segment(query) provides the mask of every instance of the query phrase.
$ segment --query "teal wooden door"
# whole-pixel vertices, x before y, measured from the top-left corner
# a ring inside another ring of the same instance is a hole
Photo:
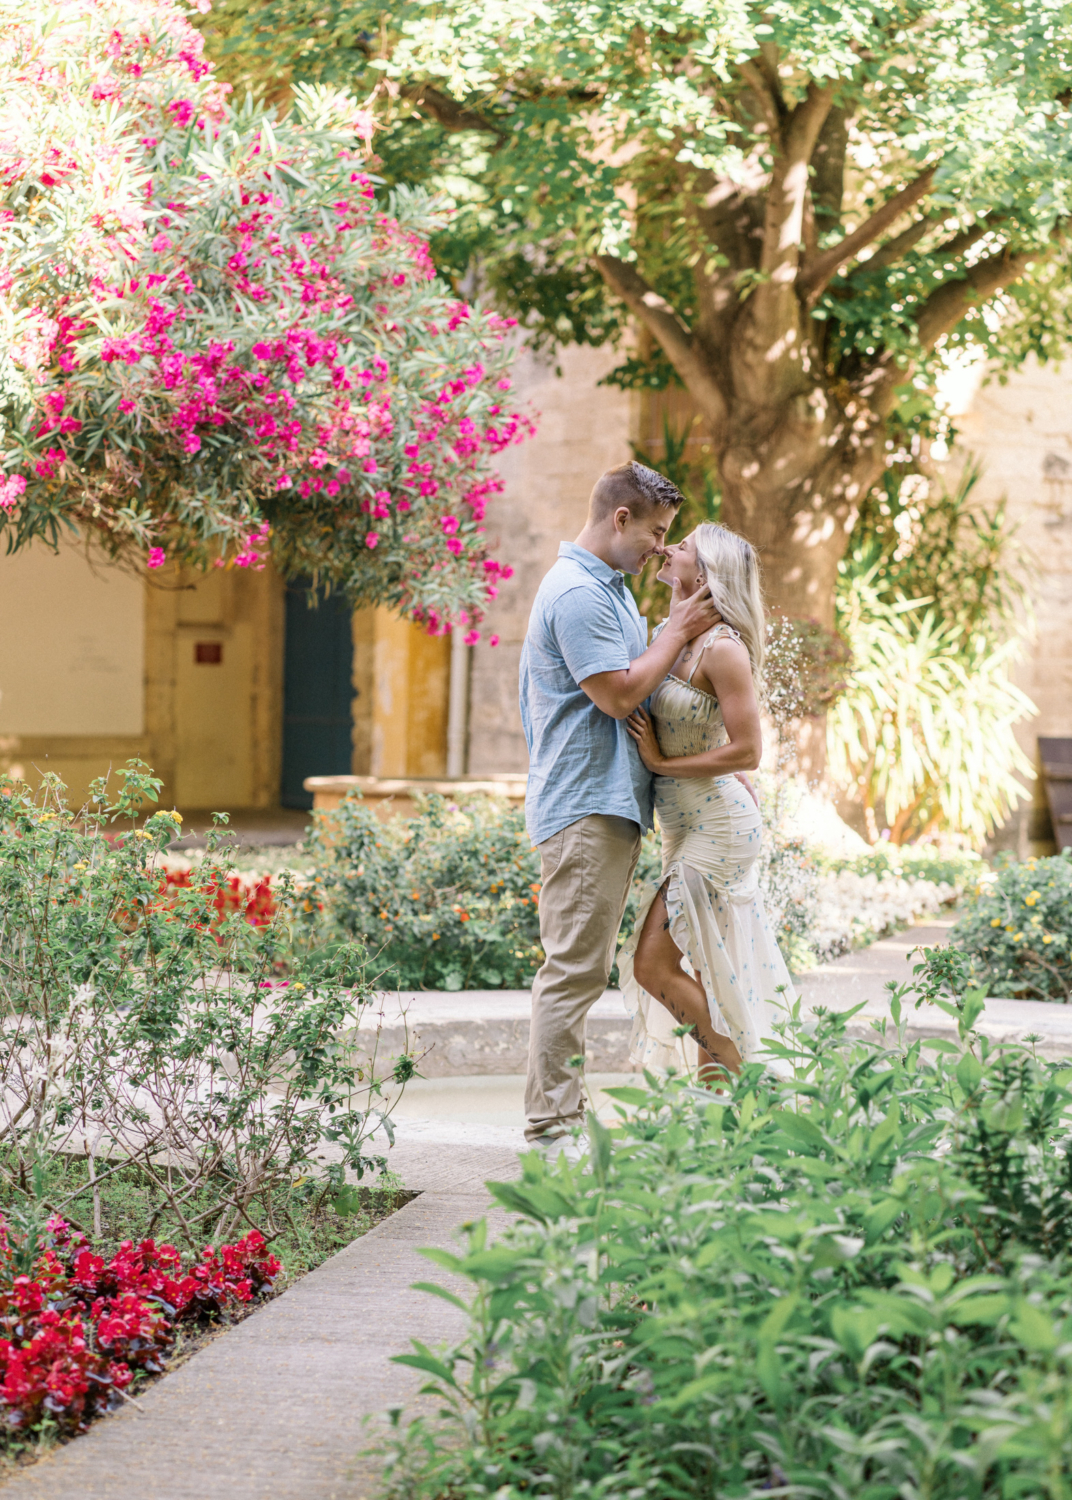
[[[313,797],[302,787],[306,776],[349,774],[352,768],[353,684],[352,608],[340,594],[317,598],[310,608],[311,590],[307,582],[289,584],[286,591],[283,748],[281,804],[286,807],[311,808]]]

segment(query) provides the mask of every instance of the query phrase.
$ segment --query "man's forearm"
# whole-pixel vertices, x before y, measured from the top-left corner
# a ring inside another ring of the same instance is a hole
[[[667,675],[686,641],[686,637],[668,623],[644,653],[632,661],[628,667],[617,672],[605,674],[608,680],[602,684],[599,696],[589,693],[600,708],[614,718],[624,719],[646,700]]]

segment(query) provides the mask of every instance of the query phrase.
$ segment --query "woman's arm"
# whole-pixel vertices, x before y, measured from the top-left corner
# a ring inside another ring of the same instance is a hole
[[[637,709],[626,721],[626,726],[637,745],[643,762],[654,774],[678,778],[725,775],[758,768],[762,753],[762,742],[758,707],[747,650],[740,642],[721,637],[707,648],[696,674],[718,700],[729,739],[726,744],[694,756],[669,758],[660,751],[652,722],[644,709]]]

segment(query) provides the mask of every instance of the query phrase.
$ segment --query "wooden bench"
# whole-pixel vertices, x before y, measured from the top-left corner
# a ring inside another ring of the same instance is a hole
[[[1039,737],[1038,742],[1044,789],[1053,827],[1054,838],[1059,852],[1072,847],[1072,737]]]

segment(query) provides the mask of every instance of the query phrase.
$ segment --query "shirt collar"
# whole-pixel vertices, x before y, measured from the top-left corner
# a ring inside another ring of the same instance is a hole
[[[559,547],[558,557],[573,560],[602,582],[608,583],[624,590],[625,582],[623,575],[586,549],[572,542],[562,541]]]

